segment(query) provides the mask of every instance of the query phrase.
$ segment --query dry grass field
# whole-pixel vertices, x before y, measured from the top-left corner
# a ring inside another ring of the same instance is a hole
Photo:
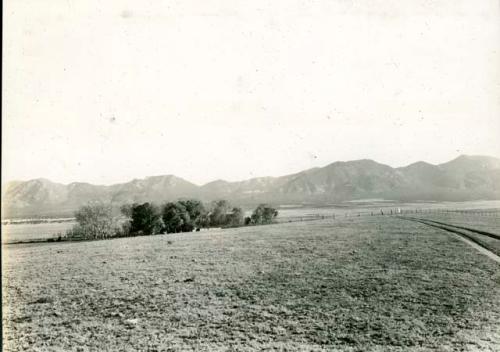
[[[443,224],[454,226],[458,226],[458,230],[466,233],[469,238],[480,244],[499,256],[500,256],[500,240],[497,239],[500,237],[500,212],[498,211],[485,212],[470,210],[469,211],[457,212],[420,213],[411,215],[417,218],[434,221],[438,224]],[[476,233],[472,231],[465,230],[468,229],[483,231],[492,234],[493,238]]]
[[[64,236],[68,230],[70,230],[75,224],[75,222],[54,222],[50,223],[30,224],[14,224],[2,225],[2,243],[20,242],[27,241],[45,240],[51,238],[56,238],[60,235]]]
[[[128,238],[92,242],[7,245],[3,246],[3,346],[5,351],[254,351],[499,351],[500,345],[500,265],[444,231],[393,217],[368,217],[314,221],[183,234]]]

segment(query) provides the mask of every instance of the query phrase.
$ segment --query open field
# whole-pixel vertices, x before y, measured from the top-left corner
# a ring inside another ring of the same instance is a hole
[[[460,351],[498,351],[500,343],[500,265],[442,230],[392,217],[365,217],[284,224],[206,232],[76,243],[52,243],[32,245],[5,245],[3,258],[4,350],[9,351],[31,350],[70,351],[104,350],[195,351],[223,350],[339,351]]]
[[[482,212],[470,210],[459,212],[452,212],[426,213],[413,215],[417,217],[441,222],[457,226],[466,227],[489,232],[500,235],[500,209],[491,210]]]
[[[486,212],[496,211],[497,215],[500,213],[500,201],[479,201],[457,202],[422,202],[406,203],[390,201],[373,201],[369,200],[363,201],[353,201],[319,207],[310,206],[282,208],[279,209],[279,218],[285,220],[288,218],[307,217],[311,217],[315,215],[328,217],[333,215],[337,216],[351,216],[376,214],[380,214],[381,209],[386,214],[390,214],[390,210],[395,210],[399,209],[403,212],[414,212],[415,210],[433,212],[439,213],[452,210],[474,212],[478,214],[482,214]]]
[[[491,209],[487,211],[481,210],[474,210],[431,213],[422,213],[412,214],[414,218],[426,221],[430,221],[439,226],[451,226],[452,230],[454,228],[470,239],[488,249],[500,257],[500,209]]]
[[[453,225],[439,221],[430,220],[423,217],[399,217],[399,218],[422,223],[432,227],[445,230],[460,237],[469,240],[493,253],[492,259],[499,261],[500,263],[500,235],[482,230],[475,229],[469,226],[467,227]],[[499,257],[495,259],[495,255]]]
[[[27,224],[10,224],[2,225],[2,243],[7,243],[25,241],[32,241],[52,238],[56,238],[60,235],[65,235],[66,231],[70,229],[76,222],[49,222],[51,223]]]

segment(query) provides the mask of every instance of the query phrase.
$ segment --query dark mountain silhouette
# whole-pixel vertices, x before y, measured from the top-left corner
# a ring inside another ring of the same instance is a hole
[[[278,177],[262,177],[236,182],[218,180],[199,186],[172,175],[148,177],[144,179],[136,179],[126,183],[104,186],[85,183],[73,183],[66,185],[55,183],[45,179],[36,179],[24,182],[17,181],[7,184],[3,191],[3,217],[22,217],[38,215],[69,215],[80,206],[91,201],[102,201],[120,205],[125,203],[150,201],[158,203],[181,198],[197,198],[207,201],[218,199],[227,199],[239,205],[252,205],[263,202],[274,204],[297,203],[322,204],[360,199],[386,199],[402,201],[457,201],[491,199],[500,199],[500,159],[486,156],[469,156],[463,155],[453,160],[439,165],[434,165],[424,162],[417,162],[405,167],[395,168],[369,160],[360,160],[344,162],[335,162],[324,167],[310,169],[294,174]]]

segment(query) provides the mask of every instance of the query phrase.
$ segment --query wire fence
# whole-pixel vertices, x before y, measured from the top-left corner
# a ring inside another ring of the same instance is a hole
[[[381,209],[375,210],[351,211],[340,213],[325,214],[325,213],[308,214],[293,216],[280,216],[276,219],[275,223],[282,223],[299,222],[332,219],[352,218],[356,217],[377,216],[387,216],[396,215],[400,216],[404,215],[433,214],[458,214],[475,216],[500,218],[500,209],[472,209],[440,208],[415,208],[411,209],[407,208],[385,208]]]

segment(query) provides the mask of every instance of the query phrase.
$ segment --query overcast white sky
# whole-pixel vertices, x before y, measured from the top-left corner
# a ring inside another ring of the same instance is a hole
[[[258,176],[277,176],[340,160],[367,158],[398,167],[423,159],[436,164],[463,154],[500,155],[500,2],[496,0],[388,1],[329,1],[223,1],[179,1],[5,0],[4,4],[3,181],[44,177],[63,183],[78,181],[106,184],[152,175],[174,174],[199,184],[216,179],[238,180]]]

